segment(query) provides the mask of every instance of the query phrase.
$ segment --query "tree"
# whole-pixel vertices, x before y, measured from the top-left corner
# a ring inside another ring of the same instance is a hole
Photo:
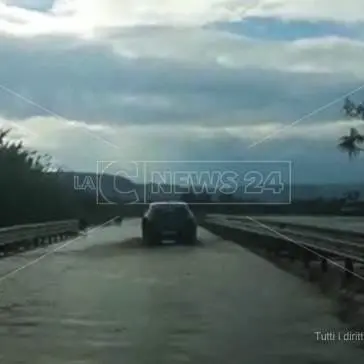
[[[356,128],[351,128],[349,134],[349,135],[342,136],[339,140],[338,148],[342,151],[348,154],[350,159],[357,157],[360,153],[360,152],[364,150],[360,145],[364,143],[364,135],[359,132]],[[358,118],[364,121],[364,107],[363,103],[357,105],[348,98],[345,101],[343,109],[346,115],[352,118]]]
[[[10,130],[0,130],[0,226],[6,226],[55,220],[84,218],[95,223],[100,223],[121,213],[121,206],[117,205],[100,206],[96,202],[95,196],[87,192],[74,190],[72,186],[66,185],[60,178],[61,170],[54,168],[51,157],[47,155],[42,155],[35,151],[26,150],[22,142],[12,142],[9,137]]]
[[[357,157],[362,150],[364,149],[358,146],[364,142],[364,136],[360,134],[358,130],[354,128],[351,128],[349,134],[349,135],[343,136],[339,139],[339,143],[338,146],[341,151],[348,153],[350,159],[354,158],[352,157]]]

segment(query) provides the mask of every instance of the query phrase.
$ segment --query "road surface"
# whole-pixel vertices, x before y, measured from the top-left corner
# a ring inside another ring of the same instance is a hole
[[[280,270],[269,263],[232,243],[224,241],[203,229],[198,230],[201,243],[195,247],[174,246],[150,248],[142,246],[140,240],[140,220],[126,220],[121,227],[108,227],[92,233],[86,238],[81,238],[14,275],[0,281],[0,362],[8,364],[16,363],[53,364],[65,363],[134,364],[194,363],[199,364],[243,363],[256,364],[292,364],[361,362],[364,352],[353,345],[342,341],[318,341],[315,330],[336,333],[346,328],[333,316],[333,308],[328,300],[319,295],[312,286]],[[2,276],[22,265],[40,257],[44,249],[0,260],[0,272]]]

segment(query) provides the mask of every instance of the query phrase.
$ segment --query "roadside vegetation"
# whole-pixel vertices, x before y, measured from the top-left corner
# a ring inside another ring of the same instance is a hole
[[[0,226],[6,226],[66,219],[84,219],[90,224],[98,224],[121,214],[122,206],[118,205],[97,205],[95,195],[89,192],[73,190],[73,186],[66,185],[60,178],[61,170],[55,170],[50,156],[40,154],[36,151],[27,150],[21,142],[13,142],[9,136],[11,130],[0,129],[0,199],[1,203],[0,216]]]
[[[351,128],[348,135],[343,136],[340,138],[338,146],[340,150],[348,154],[350,159],[358,156],[363,150],[362,146],[364,142],[364,135],[360,133],[358,129],[354,128]],[[358,119],[364,121],[364,103],[357,104],[352,101],[348,98],[347,98],[344,105],[343,109],[346,115],[347,116],[353,119]]]

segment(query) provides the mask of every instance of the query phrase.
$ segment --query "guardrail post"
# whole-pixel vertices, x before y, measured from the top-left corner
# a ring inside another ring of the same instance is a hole
[[[300,247],[295,244],[291,243],[289,249],[290,258],[292,262],[296,260],[297,259],[299,259],[301,251],[300,252]]]
[[[354,267],[352,259],[347,258],[346,260],[345,258],[345,276],[348,280],[349,279],[353,277]]]
[[[311,256],[310,252],[305,249],[304,249],[303,254],[303,258],[304,266],[307,270],[308,269],[310,268]]]
[[[322,258],[321,263],[321,268],[322,272],[326,273],[328,270],[328,263],[326,258]]]
[[[25,250],[29,241],[30,240],[25,239],[23,240],[19,243],[19,244],[17,248],[18,251],[22,251]]]
[[[3,251],[4,255],[9,255],[10,251],[11,253],[10,244],[6,244],[5,246],[4,244]]]

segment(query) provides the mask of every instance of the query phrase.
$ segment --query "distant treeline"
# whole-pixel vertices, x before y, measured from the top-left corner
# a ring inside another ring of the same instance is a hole
[[[325,200],[319,199],[310,200],[294,201],[290,204],[274,205],[269,203],[265,204],[260,203],[256,204],[253,202],[235,201],[235,204],[227,203],[215,204],[211,206],[205,205],[205,210],[211,213],[233,214],[254,215],[258,214],[301,215],[342,215],[342,208],[344,203],[342,199]]]
[[[342,215],[342,208],[345,203],[345,198],[339,198],[328,200],[322,199],[320,198],[308,200],[294,200],[290,203],[284,204],[273,204],[267,203],[265,204],[260,201],[251,201],[234,198],[230,195],[225,195],[218,201],[212,202],[211,196],[204,195],[203,198],[196,198],[191,194],[187,194],[181,199],[190,204],[192,208],[195,212],[204,213],[240,214],[250,215],[259,214],[290,214],[294,215],[298,214],[307,215]],[[199,202],[196,206],[195,202]]]
[[[54,170],[49,155],[42,155],[37,152],[26,149],[21,142],[13,142],[8,140],[9,130],[0,129],[0,199],[1,203],[0,216],[0,226],[6,226],[66,219],[84,219],[90,224],[97,224],[122,214],[124,208],[120,205],[98,205],[94,194],[84,191],[77,191],[61,182],[59,178],[61,171]]]

